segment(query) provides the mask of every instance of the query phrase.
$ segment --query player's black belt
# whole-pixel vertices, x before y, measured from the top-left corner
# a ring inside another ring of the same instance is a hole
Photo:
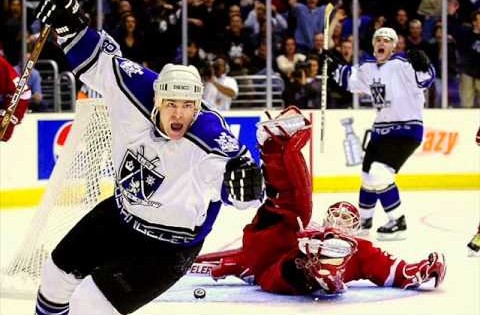
[[[130,227],[134,230],[147,236],[161,241],[176,244],[187,244],[194,240],[201,228],[197,226],[194,230],[178,227],[174,227],[151,223],[144,220],[130,213],[123,205],[122,199],[121,195],[116,194],[115,198],[121,219]]]

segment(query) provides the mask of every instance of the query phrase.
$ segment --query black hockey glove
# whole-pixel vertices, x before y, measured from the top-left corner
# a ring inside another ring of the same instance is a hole
[[[227,164],[224,176],[224,184],[228,190],[229,196],[233,199],[239,201],[246,202],[260,199],[262,194],[263,184],[263,178],[261,169],[248,157],[239,157],[230,160]]]
[[[323,50],[322,54],[321,55],[322,59],[327,61],[328,65],[327,66],[327,73],[328,77],[334,79],[334,76],[335,72],[339,66],[346,64],[345,60],[343,59],[339,53],[333,50]],[[320,67],[321,70],[323,66],[323,62],[322,61]]]
[[[425,53],[424,51],[415,49],[414,49],[407,51],[408,60],[409,60],[413,67],[415,71],[426,72],[428,71],[430,63],[431,63],[428,57]]]
[[[71,37],[86,27],[89,20],[81,8],[77,0],[42,0],[37,7],[35,17],[39,19],[42,26],[47,25],[51,25],[59,36],[64,37]]]

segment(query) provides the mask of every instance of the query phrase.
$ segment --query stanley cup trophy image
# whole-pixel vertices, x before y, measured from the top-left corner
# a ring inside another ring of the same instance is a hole
[[[359,138],[355,133],[353,129],[353,121],[354,121],[353,117],[350,117],[339,120],[345,129],[345,139],[343,142],[344,150],[346,161],[346,166],[354,166],[362,163],[363,157],[363,152],[361,142]]]

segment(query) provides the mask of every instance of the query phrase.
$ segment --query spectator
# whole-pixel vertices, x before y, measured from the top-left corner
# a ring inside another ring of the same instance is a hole
[[[329,88],[327,108],[340,109],[351,108],[353,103],[353,94],[349,91],[340,87],[336,81],[329,78],[328,85]],[[340,48],[338,51],[334,50],[332,52],[334,55],[337,63],[350,66],[353,65],[353,45],[351,40],[345,40],[341,42]],[[329,65],[329,67],[333,67],[333,65]]]
[[[441,23],[438,23],[434,30],[435,37],[429,41],[429,56],[437,74],[434,85],[430,89],[429,107],[441,107],[442,75],[441,67],[442,45],[442,28]],[[459,103],[459,98],[458,91],[459,87],[457,67],[456,45],[451,35],[448,35],[447,42],[448,70],[447,68],[448,96],[448,102],[450,106],[458,107]]]
[[[409,19],[408,14],[406,10],[401,8],[397,10],[394,20],[391,26],[397,33],[406,37],[409,35],[409,24],[408,26]]]
[[[425,40],[429,41],[434,35],[434,30],[436,22],[441,18],[442,8],[442,0],[422,0],[418,8],[417,13],[422,17],[423,23],[423,29],[422,33]]]
[[[188,63],[189,65],[193,65],[198,69],[200,73],[204,73],[205,69],[208,67],[208,63],[205,59],[205,52],[199,48],[197,42],[193,40],[189,40],[187,48],[187,53]]]
[[[321,92],[322,80],[320,74],[320,65],[318,56],[314,54],[308,56],[306,60],[306,66],[307,64],[306,73],[306,79],[308,98],[307,108],[314,108],[321,109]]]
[[[249,61],[249,56],[253,55],[253,46],[251,42],[250,31],[249,29],[245,28],[242,19],[240,15],[232,15],[230,18],[229,25],[226,31],[221,52],[217,55],[223,55],[228,56],[229,60],[233,63],[242,67],[247,66]]]
[[[206,103],[218,110],[226,111],[230,109],[231,105],[232,99],[236,97],[238,93],[238,85],[235,79],[227,75],[229,71],[229,66],[225,57],[218,57],[213,64],[213,73],[205,78],[206,79],[203,98]]]
[[[204,26],[205,26],[207,7],[206,9],[205,1],[200,2],[196,1],[188,1],[188,37],[198,42],[203,42],[204,38],[214,34],[208,34],[205,37],[205,31]],[[212,0],[208,2],[213,2]]]
[[[375,31],[380,28],[385,26],[387,21],[384,15],[378,15],[380,16],[375,17],[373,23],[371,23],[368,29],[365,34],[366,35],[362,37],[361,36],[359,45],[361,50],[369,54],[372,54],[373,52],[371,44],[371,38],[372,38]]]
[[[371,26],[372,22],[372,17],[362,11],[359,5],[358,14],[359,18],[358,22],[359,32],[359,39],[361,43],[367,41],[372,38],[367,36],[371,34],[368,32]],[[342,40],[346,40],[350,36],[353,34],[353,17],[351,16],[346,18],[343,22],[342,29],[342,34],[341,36]]]
[[[296,0],[288,0],[291,7],[291,13],[296,20],[296,27],[294,32],[294,36],[297,43],[299,52],[303,53],[307,53],[313,48],[314,36],[316,33],[323,32],[324,28],[324,23],[325,5],[318,7],[319,0],[307,0],[305,4],[301,3]]]
[[[3,46],[5,57],[11,64],[18,64],[20,61],[21,50],[22,32],[22,2],[19,0],[10,0],[8,4],[7,16],[3,23],[2,22],[3,26],[1,26],[1,31],[4,42]]]
[[[472,29],[465,29],[457,39],[460,58],[459,58],[460,84],[460,96],[462,106],[468,108],[480,106],[480,10],[476,10],[471,14]]]
[[[406,42],[407,48],[408,50],[413,49],[422,50],[427,53],[428,53],[429,44],[423,39],[422,32],[422,23],[417,19],[415,19],[409,22],[409,34],[406,39],[407,39],[407,44]]]
[[[448,34],[452,35],[455,39],[462,35],[459,33],[463,31],[463,23],[460,17],[459,10],[460,12],[460,4],[458,0],[448,0],[447,11],[448,14],[447,17],[448,26],[447,29]]]
[[[250,11],[245,22],[245,27],[250,28],[253,34],[259,34],[261,30],[261,26],[266,20],[266,8],[265,4],[257,1],[255,5],[255,8]],[[288,26],[287,22],[283,16],[277,13],[275,8],[276,7],[272,6],[272,32],[281,35],[287,30]]]
[[[123,56],[124,57],[143,65],[146,66],[146,52],[144,39],[143,34],[137,27],[137,20],[135,16],[131,13],[127,13],[122,16],[120,27],[114,36],[115,40],[119,43]]]
[[[289,80],[297,62],[304,62],[306,58],[305,54],[297,53],[296,44],[295,38],[291,37],[286,37],[283,43],[283,54],[279,55],[276,59],[276,63],[280,73],[286,82]]]
[[[396,47],[395,52],[398,53],[406,52],[406,40],[404,36],[402,35],[398,35],[398,41]]]
[[[14,95],[16,88],[16,83],[20,79],[17,73],[9,62],[4,58],[0,56],[0,122],[5,117],[7,110],[11,105],[11,100]],[[0,141],[8,141],[11,137],[15,127],[20,124],[28,107],[28,101],[30,98],[31,94],[29,89],[24,89],[20,96],[14,112],[10,119],[5,132],[0,139]]]
[[[285,87],[282,97],[284,101],[285,109],[289,106],[296,106],[300,108],[309,108],[309,98],[307,85],[306,78],[306,70],[302,67],[293,70]]]
[[[46,110],[45,105],[43,102],[43,96],[41,84],[42,79],[38,70],[34,68],[31,73],[30,77],[27,84],[30,89],[31,93],[31,97],[28,103],[28,107],[30,111],[35,112],[43,112]],[[20,77],[23,72],[23,68],[19,65],[16,65],[14,68]],[[31,56],[29,52],[26,57],[27,59]]]
[[[179,35],[180,29],[180,25],[177,14],[177,7],[164,0],[157,0],[148,9],[147,14],[149,18],[148,25],[148,31],[145,35],[149,46],[147,58],[147,63],[151,69],[158,71],[167,63],[171,62],[176,53],[176,49],[179,45],[181,36]]]
[[[249,74],[255,75],[256,74],[265,74],[266,72],[266,55],[267,57],[266,50],[267,50],[266,43],[265,41],[261,41],[258,47],[255,51],[253,56],[252,56],[249,68]]]
[[[322,55],[323,57],[324,36],[323,32],[319,33],[316,33],[314,36],[314,41],[313,48],[310,52],[311,54],[315,54],[316,55],[320,58]]]
[[[119,22],[124,16],[128,14],[132,14],[133,11],[132,6],[129,0],[119,0],[115,1],[111,1],[114,6],[114,10],[110,14],[106,14],[103,25],[106,30],[113,33],[117,32],[119,27]]]
[[[226,26],[228,25],[229,19],[226,9],[223,8],[223,1],[204,0],[203,19],[204,24],[202,41],[198,42],[201,46],[207,53],[214,54],[219,54],[219,48],[218,44],[224,36]]]
[[[344,63],[351,65],[353,64],[353,46],[352,39],[349,39],[342,41],[340,48],[340,53],[344,61]]]

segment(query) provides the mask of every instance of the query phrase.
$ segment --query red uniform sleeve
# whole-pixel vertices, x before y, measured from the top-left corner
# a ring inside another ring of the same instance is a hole
[[[3,119],[7,109],[10,105],[11,99],[14,94],[19,77],[14,68],[2,57],[0,57],[0,94],[3,98],[3,103],[0,112],[0,119]],[[30,99],[31,93],[29,89],[26,89],[21,95],[17,106],[3,137],[0,141],[8,141],[10,138],[16,125],[20,124],[28,107],[28,100]]]

